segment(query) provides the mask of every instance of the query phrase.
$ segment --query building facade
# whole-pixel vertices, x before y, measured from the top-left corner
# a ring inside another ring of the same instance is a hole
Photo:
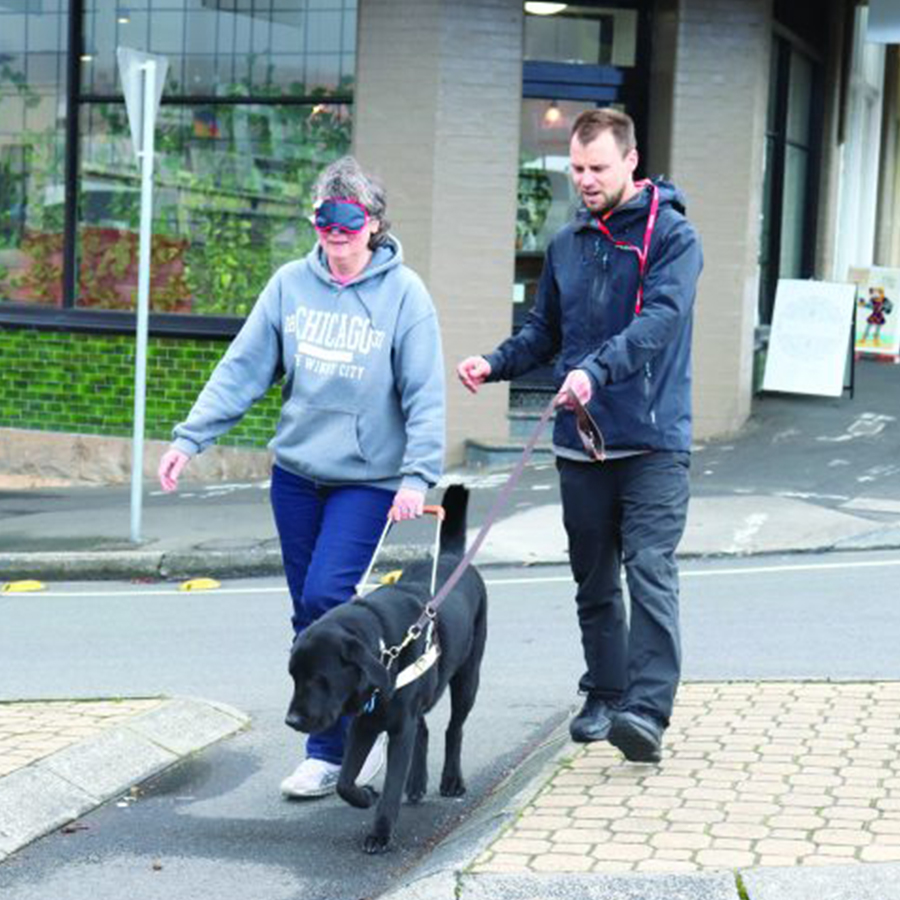
[[[390,217],[408,261],[428,283],[440,312],[448,371],[450,460],[461,460],[466,440],[500,444],[509,440],[511,416],[540,402],[552,385],[546,370],[471,398],[454,384],[454,362],[472,352],[485,352],[518,327],[530,307],[546,241],[574,209],[566,165],[568,128],[581,109],[613,103],[636,118],[642,175],[665,174],[681,187],[706,249],[695,326],[694,404],[698,439],[732,433],[747,420],[779,277],[845,280],[849,266],[900,265],[897,47],[867,41],[867,6],[852,0],[826,0],[815,6],[780,0],[631,0],[544,5],[502,0],[127,0],[0,0],[0,469],[72,468],[97,453],[122,462],[101,470],[108,481],[127,474],[132,399],[139,181],[116,66],[117,45],[163,54],[170,66],[158,119],[146,437],[163,443],[190,404],[272,271],[313,246],[309,190],[322,165],[350,151],[387,184]],[[280,399],[276,386],[221,443],[232,448],[263,448],[273,429]]]

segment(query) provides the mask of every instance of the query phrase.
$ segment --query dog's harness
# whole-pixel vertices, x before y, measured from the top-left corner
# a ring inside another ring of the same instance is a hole
[[[440,542],[440,530],[446,515],[442,506],[426,506],[423,511],[436,517],[436,524],[430,592],[434,598],[425,604],[417,621],[410,626],[401,642],[389,648],[380,640],[381,661],[389,671],[405,648],[425,634],[425,649],[419,657],[399,672],[395,681],[396,690],[419,678],[435,664],[441,653],[435,627],[439,607],[454,588],[470,564],[507,501],[531,456],[541,433],[556,409],[555,396],[546,406],[517,463],[493,504],[478,534],[451,574],[435,596]],[[604,440],[599,427],[571,388],[568,396],[575,414],[577,429],[587,454],[595,461],[604,461],[606,457]],[[360,597],[373,568],[377,556],[393,524],[393,520],[388,519],[368,567],[356,587],[355,596]],[[363,708],[364,714],[374,709],[378,693],[377,689]]]
[[[436,598],[426,604],[418,621],[408,629],[403,639],[399,644],[389,647],[379,638],[379,646],[382,663],[389,671],[407,646],[425,635],[425,648],[421,655],[397,674],[394,687],[399,689],[419,678],[434,665],[440,654],[440,647],[435,628],[437,608]],[[433,549],[433,562],[429,594],[434,595],[436,586],[440,544],[440,530],[446,515],[443,507],[435,505],[424,506],[423,513],[435,516],[436,525]],[[369,578],[377,557],[393,525],[393,520],[389,518],[386,523],[368,566],[356,587],[355,596],[360,597]],[[362,712],[371,712],[374,708],[378,692],[376,690],[365,706]]]

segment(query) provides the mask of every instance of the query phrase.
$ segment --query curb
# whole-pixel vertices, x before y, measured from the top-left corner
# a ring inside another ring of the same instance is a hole
[[[22,579],[73,580],[104,580],[146,578],[163,580],[196,577],[200,575],[223,578],[234,578],[283,575],[284,571],[280,549],[271,547],[258,548],[251,547],[232,550],[151,551],[141,550],[111,551],[20,552],[3,554],[0,558],[0,582]],[[378,561],[378,570],[397,568],[431,553],[432,545],[392,545],[383,550]]]
[[[281,576],[284,572],[280,549],[255,547],[232,550],[146,551],[73,551],[3,554],[0,558],[0,582],[22,579],[41,579],[61,581],[135,579],[171,580],[203,576],[226,578]],[[900,550],[900,529],[894,528],[810,547],[783,546],[779,548],[728,550],[713,552],[688,551],[677,553],[678,561],[764,558],[785,555],[809,555],[819,553]],[[399,544],[383,548],[376,569],[382,571],[398,568],[432,553],[431,544]],[[479,560],[478,564],[481,569],[522,566],[533,567],[568,565],[567,555],[549,556],[538,560],[498,557]]]
[[[141,714],[13,772],[0,780],[0,861],[27,844],[79,817],[137,784],[177,763],[180,759],[248,727],[250,719],[246,714],[225,704],[188,697],[177,697],[165,701],[161,706]]]

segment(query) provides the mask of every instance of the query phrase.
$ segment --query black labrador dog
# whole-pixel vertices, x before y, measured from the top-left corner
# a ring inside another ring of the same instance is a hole
[[[445,757],[439,793],[447,797],[460,797],[466,792],[460,764],[463,725],[475,701],[486,638],[486,586],[476,569],[470,565],[439,607],[433,628],[406,640],[431,596],[432,561],[419,561],[405,568],[399,580],[330,610],[295,638],[289,668],[295,686],[286,721],[290,727],[308,734],[327,729],[343,714],[353,715],[337,788],[339,796],[355,807],[368,808],[377,800],[373,829],[362,845],[368,854],[388,851],[400,807],[404,785],[409,803],[418,803],[426,793],[428,730],[424,718],[450,684],[451,716],[445,735]],[[464,552],[468,490],[455,484],[446,490],[442,501],[446,514],[441,530],[437,587],[447,580]],[[386,773],[381,798],[373,788],[354,783],[379,733],[388,732]],[[438,649],[437,661],[412,680],[405,682],[434,656],[434,644]],[[393,661],[385,649],[403,647]]]

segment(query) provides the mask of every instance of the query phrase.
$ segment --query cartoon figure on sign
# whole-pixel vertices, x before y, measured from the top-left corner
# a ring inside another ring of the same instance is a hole
[[[878,346],[881,342],[881,331],[886,322],[886,317],[892,312],[893,306],[892,301],[884,295],[884,287],[870,287],[868,299],[860,298],[859,305],[872,310],[866,320],[866,327],[862,339],[862,343],[868,342],[873,331],[872,344]]]

